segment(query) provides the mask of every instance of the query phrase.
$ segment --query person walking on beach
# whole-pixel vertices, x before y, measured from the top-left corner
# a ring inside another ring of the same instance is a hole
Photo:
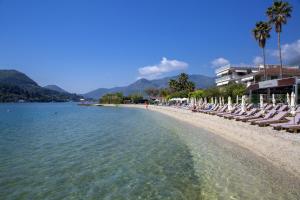
[[[148,101],[145,101],[145,106],[147,110],[148,108]]]

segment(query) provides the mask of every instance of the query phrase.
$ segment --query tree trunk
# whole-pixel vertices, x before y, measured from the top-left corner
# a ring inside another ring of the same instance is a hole
[[[283,73],[282,70],[283,72],[282,67],[283,67],[282,64],[281,47],[280,42],[280,32],[278,32],[278,46],[279,52],[280,66],[280,78],[283,78]]]
[[[265,58],[266,60],[265,53],[265,48],[263,48],[263,58],[264,72],[264,80],[267,80],[267,72],[266,69],[267,71],[266,67],[266,63]]]

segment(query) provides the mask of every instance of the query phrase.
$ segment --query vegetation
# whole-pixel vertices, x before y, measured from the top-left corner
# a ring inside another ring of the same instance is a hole
[[[267,80],[266,69],[265,54],[265,50],[266,40],[271,37],[270,36],[271,26],[266,22],[261,21],[257,23],[254,29],[253,30],[254,37],[263,51],[263,55],[264,71],[264,80]]]
[[[108,94],[107,94],[101,97],[99,101],[99,103],[108,104],[119,104],[123,103],[124,99],[124,97],[122,93],[110,93]]]
[[[150,98],[154,98],[158,97],[159,93],[160,95],[160,90],[155,88],[149,88],[145,90],[145,92]]]
[[[115,104],[132,103],[136,104],[139,103],[143,103],[144,101],[144,99],[142,95],[138,94],[133,94],[128,96],[124,96],[122,93],[118,92],[116,93],[110,93],[103,96],[99,99],[99,103],[106,104]]]
[[[188,95],[188,92],[194,91],[195,87],[195,84],[191,81],[189,81],[189,76],[185,73],[181,73],[178,79],[178,80],[171,79],[168,84],[171,92],[179,92],[181,93],[186,92]]]
[[[17,102],[21,101],[32,102],[49,102],[53,101],[56,102],[75,101],[79,101],[82,97],[75,94],[63,93],[41,87],[34,81],[24,74],[15,70],[0,70],[0,102]]]
[[[287,19],[291,17],[292,7],[288,2],[284,2],[280,0],[275,0],[277,1],[274,1],[273,5],[267,9],[266,13],[269,18],[269,23],[275,26],[275,30],[277,33],[278,39],[277,43],[278,43],[279,56],[280,62],[280,76],[282,79],[282,58],[281,51],[280,38],[280,34],[282,31],[282,25],[286,24],[287,23]]]
[[[246,91],[246,86],[243,84],[239,84],[234,83],[221,87],[213,87],[203,90],[198,90],[189,93],[189,97],[193,97],[199,99],[199,98],[203,98],[220,97],[221,96],[226,98],[230,96],[233,97],[238,96],[236,95],[240,96],[244,95]]]
[[[131,103],[138,104],[139,103],[143,103],[144,98],[143,97],[141,94],[131,94],[133,95],[129,95],[128,97],[131,101]]]
[[[52,101],[56,102],[77,101],[82,97],[79,96],[75,94],[63,93],[47,89],[45,89],[39,86],[32,86],[21,87],[17,85],[0,83],[0,102],[17,102],[21,101],[32,102],[52,102]]]

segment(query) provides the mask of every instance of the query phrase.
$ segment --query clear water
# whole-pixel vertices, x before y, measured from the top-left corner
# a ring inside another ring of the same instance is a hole
[[[300,180],[280,169],[275,168],[267,162],[248,151],[205,131],[174,120],[158,113],[144,110],[120,108],[81,107],[74,104],[0,104],[0,199],[127,199],[131,200],[138,199],[261,199],[300,199]]]

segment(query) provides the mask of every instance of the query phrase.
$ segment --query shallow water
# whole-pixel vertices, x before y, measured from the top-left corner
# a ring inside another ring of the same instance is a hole
[[[263,159],[256,156],[250,152],[215,135],[172,119],[161,114],[145,110],[121,108],[83,107],[72,104],[51,104],[0,104],[0,199],[173,199],[300,199],[300,180],[280,169],[275,168]]]

